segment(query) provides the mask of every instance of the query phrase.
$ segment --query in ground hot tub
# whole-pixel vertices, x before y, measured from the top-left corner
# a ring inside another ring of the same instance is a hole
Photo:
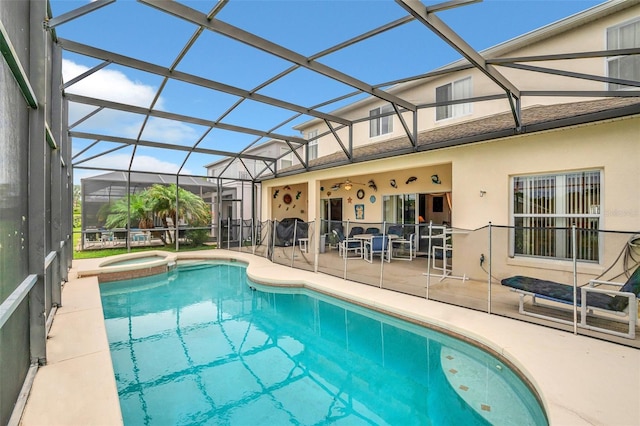
[[[88,269],[78,270],[78,277],[97,276],[100,282],[104,282],[135,278],[158,274],[165,272],[175,267],[176,263],[176,254],[162,251],[144,251],[146,252],[130,253],[114,256],[104,259],[96,259],[100,262],[93,267]]]

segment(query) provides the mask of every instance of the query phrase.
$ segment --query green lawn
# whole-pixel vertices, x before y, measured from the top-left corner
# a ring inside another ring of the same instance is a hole
[[[99,258],[128,253],[127,248],[109,248],[85,250],[77,250],[80,244],[81,232],[80,228],[75,228],[73,236],[73,259],[82,259]],[[137,247],[131,247],[131,252],[139,252],[155,250],[159,250],[171,252],[176,252],[175,245],[170,246]],[[215,246],[207,246],[203,245],[195,247],[185,245],[180,247],[180,252],[189,251],[209,250],[215,248]]]

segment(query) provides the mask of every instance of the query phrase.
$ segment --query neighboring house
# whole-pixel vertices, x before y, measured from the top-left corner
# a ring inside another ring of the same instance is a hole
[[[464,68],[465,61],[455,62],[419,81],[400,84],[386,91],[421,106],[417,114],[417,134],[412,142],[404,128],[413,128],[413,115],[403,111],[405,127],[391,106],[375,98],[364,99],[333,113],[354,120],[370,117],[348,128],[333,129],[340,139],[354,144],[350,159],[323,121],[312,120],[295,127],[307,138],[319,141],[308,149],[318,157],[309,161],[309,172],[294,174],[295,164],[286,176],[262,181],[262,196],[272,201],[263,205],[262,218],[283,218],[283,188],[297,188],[308,199],[303,220],[323,222],[330,220],[369,223],[388,222],[415,225],[423,220],[471,231],[490,224],[508,226],[495,240],[498,257],[493,266],[496,275],[508,276],[511,267],[546,268],[551,278],[570,269],[570,250],[565,236],[549,228],[565,228],[574,223],[588,235],[579,246],[582,272],[597,274],[618,256],[621,243],[596,230],[640,231],[640,210],[638,160],[640,156],[640,97],[604,97],[609,89],[624,94],[640,89],[640,55],[553,60],[541,55],[640,48],[640,1],[611,1],[483,51],[483,56],[494,60],[518,57],[536,57],[514,63],[518,68],[498,67],[500,72],[527,96],[522,96],[517,126],[511,106],[501,90],[476,68]],[[478,269],[478,256],[486,251],[486,234],[455,235],[454,250],[464,250],[474,256],[457,256],[453,269],[461,275]],[[637,86],[603,82],[595,78],[584,79],[570,78],[567,73],[618,78]],[[562,69],[565,76],[522,69],[521,62],[527,67]],[[471,98],[482,101],[441,104],[435,103]],[[541,231],[521,232],[512,227],[547,228]],[[557,92],[552,96],[545,96],[545,91]],[[579,97],[567,92],[580,91]]]
[[[121,199],[125,198],[127,191],[127,179],[130,174],[129,194],[138,194],[155,184],[164,185],[176,184],[176,177],[173,175],[133,172],[129,174],[125,172],[109,172],[81,179],[82,219],[82,229],[97,228],[103,228],[109,211],[108,206]],[[202,178],[197,178],[186,176],[180,176],[179,181],[180,187],[201,197],[210,206],[215,196],[216,186]],[[158,220],[155,226],[162,227],[162,223]],[[132,228],[138,227],[134,222]]]
[[[276,171],[300,165],[299,159],[291,152],[289,147],[285,142],[273,139],[252,147],[243,153],[250,156],[242,160],[226,158],[206,165],[207,175],[212,178],[219,178],[221,187],[220,199],[214,196],[213,204],[215,224],[219,215],[222,225],[229,220],[236,222],[240,220],[249,221],[253,218],[260,220],[260,210],[252,211],[254,205],[259,207],[261,202],[259,185],[252,194],[252,181],[274,175]],[[275,164],[263,160],[260,158],[276,158],[277,160]],[[249,200],[255,199],[253,203]]]

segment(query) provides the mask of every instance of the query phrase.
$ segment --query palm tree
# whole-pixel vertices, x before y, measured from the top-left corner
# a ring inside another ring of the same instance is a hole
[[[175,227],[178,223],[178,219],[183,218],[190,224],[201,225],[208,224],[210,220],[210,215],[208,207],[202,198],[182,188],[177,187],[173,184],[167,186],[156,184],[147,189],[146,193],[153,211],[162,221],[165,228],[168,228],[168,219],[170,218]],[[170,232],[168,233],[170,243],[176,238],[175,230],[172,236]],[[178,199],[176,212],[176,194]]]
[[[145,191],[139,194],[132,194],[129,198],[129,207],[127,198],[120,199],[111,205],[105,224],[106,228],[126,228],[129,220],[131,224],[137,224],[137,228],[146,229],[153,228],[153,216],[152,205]],[[128,212],[130,212],[130,219],[128,217]]]

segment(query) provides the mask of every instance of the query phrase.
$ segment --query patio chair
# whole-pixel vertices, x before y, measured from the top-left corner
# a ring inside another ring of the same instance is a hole
[[[391,245],[390,253],[391,259],[409,260],[413,260],[416,256],[417,243],[416,234],[412,233],[407,239],[402,238],[394,239],[390,239],[390,247]]]
[[[347,259],[357,258],[361,259],[363,256],[363,249],[362,240],[358,239],[346,238],[345,237],[341,229],[337,228],[332,230],[332,231],[338,240],[338,245],[339,255],[344,258]],[[353,252],[353,256],[349,255]]]
[[[374,262],[373,261],[373,255],[379,255],[388,262],[390,262],[390,252],[389,237],[385,235],[373,235],[369,240],[365,240],[364,245],[364,259],[370,263]]]
[[[145,231],[135,230],[137,231],[132,231],[130,234],[130,240],[132,244],[143,245],[148,245],[150,242],[150,231]]]
[[[353,237],[355,235],[363,234],[364,232],[364,228],[360,226],[356,226],[352,227],[349,233],[349,237]]]
[[[403,228],[402,226],[394,225],[389,227],[387,234],[397,235],[401,237],[403,236]]]
[[[112,242],[115,246],[119,243],[123,243],[126,245],[128,231],[126,229],[120,228],[114,228],[112,231]]]
[[[380,229],[376,227],[368,227],[365,231],[364,233],[367,234],[377,235],[380,234]]]
[[[632,339],[635,339],[635,330],[638,317],[638,299],[640,295],[640,267],[638,267],[625,283],[597,280],[590,280],[589,284],[578,288],[576,305],[580,308],[580,327]],[[547,304],[539,304],[536,299],[542,299],[561,304],[573,305],[573,286],[524,276],[515,276],[501,280],[502,285],[508,286],[513,291],[519,294],[519,313],[530,316],[567,324],[574,324],[571,321],[525,310],[524,300],[527,296],[531,296],[533,306],[551,306]],[[587,324],[587,315],[604,320],[615,321],[628,324],[628,331],[624,333],[595,325]],[[599,288],[602,286],[617,287],[615,288]],[[606,314],[604,315],[596,315],[596,311]]]

